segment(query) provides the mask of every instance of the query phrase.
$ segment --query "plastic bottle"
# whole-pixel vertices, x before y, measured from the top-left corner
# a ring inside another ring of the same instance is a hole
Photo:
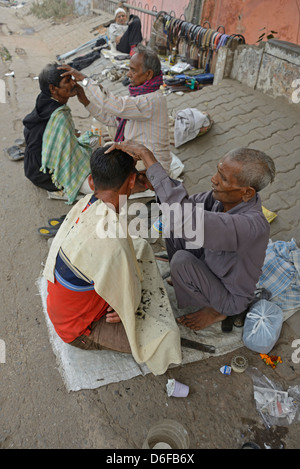
[[[176,61],[176,59],[177,51],[175,47],[174,49],[173,47],[172,52],[169,58],[169,63],[170,65],[174,65]]]
[[[99,144],[101,147],[102,133],[102,132],[100,128],[96,119],[94,117],[92,121],[91,131],[93,134],[99,137]]]

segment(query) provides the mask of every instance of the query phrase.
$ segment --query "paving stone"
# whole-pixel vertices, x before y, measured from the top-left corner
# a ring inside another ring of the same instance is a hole
[[[296,170],[297,162],[294,154],[289,154],[291,155],[288,155],[284,158],[277,158],[276,161],[276,170],[277,174],[280,173],[289,171]],[[300,166],[298,166],[297,171],[300,176]]]

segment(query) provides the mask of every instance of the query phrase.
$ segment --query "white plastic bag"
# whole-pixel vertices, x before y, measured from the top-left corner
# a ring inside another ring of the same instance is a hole
[[[278,339],[281,331],[283,320],[283,313],[280,307],[274,303],[263,299],[258,301],[252,306],[247,314],[244,325],[243,338],[244,345],[251,350],[260,353],[267,354],[272,350]]]
[[[283,390],[279,383],[274,382],[264,375],[255,367],[248,367],[246,373],[251,377],[253,382],[254,396],[257,410],[263,419],[265,424],[268,429],[273,425],[282,426],[286,426],[292,423],[300,421],[300,386],[289,387],[287,391]]]

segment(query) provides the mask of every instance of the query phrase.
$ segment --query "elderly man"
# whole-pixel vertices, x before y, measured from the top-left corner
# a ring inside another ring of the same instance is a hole
[[[74,76],[76,80],[81,82],[90,96],[89,100],[86,95],[78,93],[78,99],[96,119],[109,126],[117,127],[115,141],[132,140],[146,145],[154,154],[165,170],[173,177],[171,165],[172,158],[176,158],[170,153],[167,102],[160,89],[163,81],[160,61],[156,53],[149,49],[139,45],[130,61],[128,75],[130,81],[129,90],[130,96],[123,97],[114,95],[110,92],[101,88],[91,79],[66,65],[61,66],[68,69],[62,76],[69,74]],[[139,166],[140,161],[136,168],[140,170],[144,169],[143,165]]]
[[[65,219],[52,243],[44,271],[44,275],[48,281],[47,311],[56,331],[63,341],[77,347],[90,350],[107,349],[125,353],[132,353],[137,362],[146,364],[154,374],[160,374],[165,372],[170,363],[180,363],[181,359],[180,338],[179,329],[173,316],[171,307],[166,301],[167,297],[162,280],[157,269],[152,249],[145,239],[132,240],[122,224],[122,209],[134,185],[136,176],[134,161],[130,156],[118,150],[106,155],[103,148],[99,148],[92,154],[89,181],[93,194],[85,197],[74,206]],[[154,283],[144,282],[144,276]]]
[[[212,179],[212,190],[189,196],[182,184],[169,178],[150,150],[132,142],[123,142],[118,146],[136,159],[143,161],[147,169],[147,177],[153,186],[164,217],[167,213],[167,208],[171,206],[175,207],[175,223],[170,225],[170,232],[166,242],[172,279],[179,308],[194,307],[197,311],[177,319],[180,323],[194,330],[200,330],[216,322],[222,321],[222,330],[227,331],[232,330],[232,322],[239,315],[243,313],[254,298],[254,294],[264,261],[270,230],[269,225],[263,213],[259,192],[275,179],[275,167],[272,159],[263,152],[246,148],[239,148],[226,154],[217,165],[217,170]],[[183,228],[183,235],[179,228]]]
[[[37,98],[35,108],[23,120],[26,145],[24,160],[24,168],[26,177],[37,186],[51,192],[59,190],[63,188],[71,204],[74,201],[89,173],[90,169],[89,163],[92,150],[89,137],[85,135],[77,139],[75,132],[75,128],[70,109],[67,105],[68,99],[77,95],[78,85],[69,75],[62,77],[58,64],[54,63],[46,66],[39,75],[40,93]]]
[[[115,22],[111,24],[109,28],[108,33],[110,40],[117,50],[124,53],[132,55],[135,47],[142,42],[141,26],[141,22],[138,16],[134,15],[130,15],[128,20],[128,15],[126,11],[122,8],[118,8],[115,12]]]

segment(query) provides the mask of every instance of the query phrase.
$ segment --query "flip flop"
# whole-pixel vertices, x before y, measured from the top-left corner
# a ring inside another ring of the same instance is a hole
[[[38,233],[42,236],[46,238],[50,238],[55,236],[58,231],[58,228],[50,227],[42,227],[38,228]]]
[[[24,159],[24,151],[19,148],[19,147],[15,145],[13,146],[8,148],[4,148],[4,151],[10,160],[14,161],[18,161],[19,160]]]
[[[64,215],[58,218],[52,218],[48,220],[48,225],[49,223],[50,227],[54,227],[58,228],[62,223],[64,220],[66,216],[67,215]]]
[[[25,138],[17,138],[14,143],[15,143],[16,146],[21,147],[26,147],[26,145]]]

